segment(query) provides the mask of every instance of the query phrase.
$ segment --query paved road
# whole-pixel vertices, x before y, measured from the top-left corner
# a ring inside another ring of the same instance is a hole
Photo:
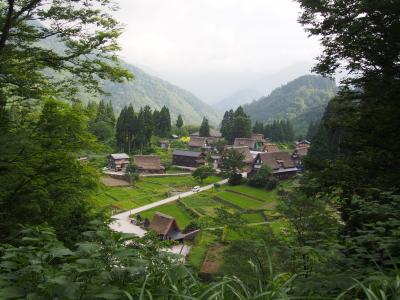
[[[156,174],[141,174],[138,176],[143,177],[166,177],[181,176],[190,175],[193,173],[187,172],[182,172],[180,173],[172,173]]]
[[[116,220],[110,224],[110,228],[115,231],[135,234],[139,236],[142,236],[147,232],[138,226],[134,225],[130,222],[129,215],[135,214],[157,207],[168,203],[173,202],[181,198],[191,196],[197,193],[197,192],[188,191],[159,201],[131,210],[112,216],[112,218]],[[203,191],[208,190],[214,187],[214,184],[211,184],[200,188],[200,192]],[[217,182],[222,185],[226,184],[228,180],[224,178],[224,180]]]

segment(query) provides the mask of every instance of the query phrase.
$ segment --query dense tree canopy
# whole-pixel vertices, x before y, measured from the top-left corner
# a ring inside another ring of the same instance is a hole
[[[244,111],[240,105],[235,112],[232,110],[225,112],[223,119],[221,123],[221,132],[223,136],[229,143],[233,143],[235,138],[249,138],[251,134],[252,129],[251,125],[251,121]]]
[[[324,51],[315,70],[323,74],[331,75],[336,71],[344,68],[350,75],[342,84],[341,91],[329,105],[318,131],[314,136],[309,158],[306,162],[306,168],[310,169],[309,179],[314,184],[307,187],[309,194],[323,193],[336,200],[344,226],[341,234],[348,254],[353,256],[352,264],[358,264],[359,269],[376,263],[387,266],[399,257],[399,248],[395,246],[396,234],[394,228],[400,225],[397,221],[400,217],[399,193],[400,179],[400,143],[398,137],[398,121],[400,117],[400,107],[397,102],[400,91],[400,65],[399,30],[400,26],[399,9],[400,1],[306,1],[298,0],[304,12],[299,20],[311,35],[317,36],[321,39]]]
[[[107,11],[113,11],[113,3],[107,0],[69,1],[54,0],[50,1],[34,0],[30,1],[15,0],[1,2],[0,7],[0,93],[1,105],[5,105],[5,97],[15,100],[32,98],[39,99],[46,95],[62,94],[65,98],[76,94],[75,83],[78,82],[88,90],[94,92],[99,90],[99,79],[109,79],[119,81],[125,78],[131,78],[130,74],[118,65],[118,61],[115,52],[119,50],[117,39],[121,32],[121,27],[118,23]],[[56,40],[62,43],[62,47],[56,50],[47,48],[46,44]],[[61,73],[67,76],[55,76],[51,71]]]

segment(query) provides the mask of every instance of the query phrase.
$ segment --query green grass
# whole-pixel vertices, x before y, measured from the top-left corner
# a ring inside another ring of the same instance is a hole
[[[244,219],[250,223],[258,223],[265,222],[264,218],[262,217],[261,213],[253,213],[251,214],[243,214],[241,215],[243,219]]]
[[[261,200],[267,200],[274,201],[277,199],[277,195],[276,190],[270,191],[265,190],[267,189],[261,188],[256,188],[246,185],[240,185],[238,186],[231,186],[227,187],[227,189],[249,195],[249,196],[257,198]]]
[[[174,203],[165,205],[140,213],[143,218],[147,218],[151,221],[153,217],[156,212],[160,212],[174,217],[175,218],[180,229],[184,229],[186,225],[187,225],[191,222],[192,218],[182,209]]]
[[[245,196],[232,193],[227,191],[224,191],[219,193],[218,192],[217,196],[233,204],[234,205],[239,207],[245,210],[246,209],[258,209],[263,206],[263,202],[252,199]]]
[[[151,177],[141,178],[134,186],[122,187],[110,187],[102,186],[99,190],[97,194],[93,197],[93,201],[96,207],[101,208],[112,205],[119,207],[122,210],[127,210],[135,208],[158,201],[171,196],[171,192],[184,192],[189,190],[194,186],[199,184],[190,176],[168,176],[164,177],[159,177],[155,178]],[[222,179],[216,176],[212,176],[203,182],[203,185],[211,184]]]
[[[202,264],[206,254],[209,247],[216,239],[216,238],[212,233],[205,231],[201,231],[196,237],[194,243],[196,246],[192,248],[188,258],[191,265],[197,269],[198,270],[199,270]]]

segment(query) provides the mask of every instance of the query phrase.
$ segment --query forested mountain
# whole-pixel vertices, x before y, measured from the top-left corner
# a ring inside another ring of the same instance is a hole
[[[161,109],[164,105],[170,109],[172,120],[176,119],[179,114],[181,114],[186,124],[200,124],[205,115],[212,124],[219,124],[219,115],[208,105],[191,93],[168,82],[148,74],[136,67],[127,63],[123,63],[124,67],[134,74],[135,78],[132,82],[118,83],[106,82],[103,89],[112,94],[104,98],[111,101],[114,107],[118,110],[122,109],[126,105],[133,104],[135,110],[147,105],[154,109]]]
[[[292,121],[296,134],[305,135],[308,124],[312,121],[321,118],[328,101],[336,94],[336,85],[334,81],[321,76],[311,75],[306,75],[298,78],[281,87],[274,90],[269,96],[263,97],[256,101],[244,106],[244,110],[251,118],[253,122],[258,121],[266,123],[276,119],[288,119]]]
[[[248,84],[236,91],[223,98],[221,101],[217,102],[215,106],[217,110],[224,111],[237,108],[238,107],[249,103],[255,100],[270,94],[274,89],[303,75],[308,73],[312,67],[312,63],[308,62],[300,62],[273,73],[261,76],[256,80],[250,84]]]
[[[172,120],[176,119],[179,114],[181,114],[186,124],[200,124],[204,116],[207,116],[211,124],[216,125],[220,120],[220,116],[207,104],[188,91],[183,89],[157,77],[150,75],[137,67],[122,61],[121,65],[132,73],[135,78],[131,81],[126,81],[122,83],[116,83],[109,81],[102,82],[103,89],[110,95],[100,97],[107,101],[111,101],[116,111],[120,111],[125,106],[132,104],[136,112],[142,107],[148,105],[153,109],[159,110],[164,106],[168,107],[171,113]],[[43,42],[47,48],[62,52],[65,47],[54,38],[50,38]],[[81,91],[80,96],[85,103],[89,100],[96,100],[94,96]]]

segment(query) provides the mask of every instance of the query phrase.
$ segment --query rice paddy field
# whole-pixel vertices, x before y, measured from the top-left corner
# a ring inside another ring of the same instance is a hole
[[[141,179],[133,185],[122,187],[109,187],[102,185],[93,197],[94,204],[100,209],[112,206],[121,211],[127,210],[135,208],[158,201],[173,195],[175,193],[184,192],[190,190],[192,187],[200,184],[189,175],[183,176],[147,177]],[[221,177],[213,176],[204,180],[202,186],[214,183],[221,180]]]
[[[253,188],[245,185],[235,186],[236,187],[227,186],[223,186],[217,189],[213,188],[210,190],[199,193],[193,196],[181,199],[179,202],[175,202],[161,206],[155,208],[141,213],[142,217],[151,219],[156,212],[161,212],[175,217],[179,226],[183,228],[192,221],[198,219],[215,216],[216,208],[224,208],[231,212],[239,212],[244,219],[252,223],[258,223],[265,222],[270,212],[273,212],[276,204],[277,191],[267,191],[264,189]]]
[[[217,208],[223,208],[233,213],[238,212],[241,218],[248,222],[248,226],[263,226],[267,221],[272,230],[278,234],[286,227],[286,222],[276,213],[276,206],[278,197],[277,193],[277,189],[270,191],[260,188],[256,188],[245,185],[231,186],[226,185],[219,188],[213,188],[190,197],[184,198],[179,201],[167,204],[141,213],[141,216],[151,220],[156,212],[161,212],[174,217],[181,229],[193,221],[204,219],[215,216]],[[212,246],[221,242],[221,236],[216,236],[213,230],[202,230],[196,237],[191,251],[188,258],[188,262],[199,271],[209,250]],[[237,234],[228,230],[224,234],[224,241],[227,242],[238,238]],[[281,187],[288,188],[294,183],[290,182],[286,182]]]

